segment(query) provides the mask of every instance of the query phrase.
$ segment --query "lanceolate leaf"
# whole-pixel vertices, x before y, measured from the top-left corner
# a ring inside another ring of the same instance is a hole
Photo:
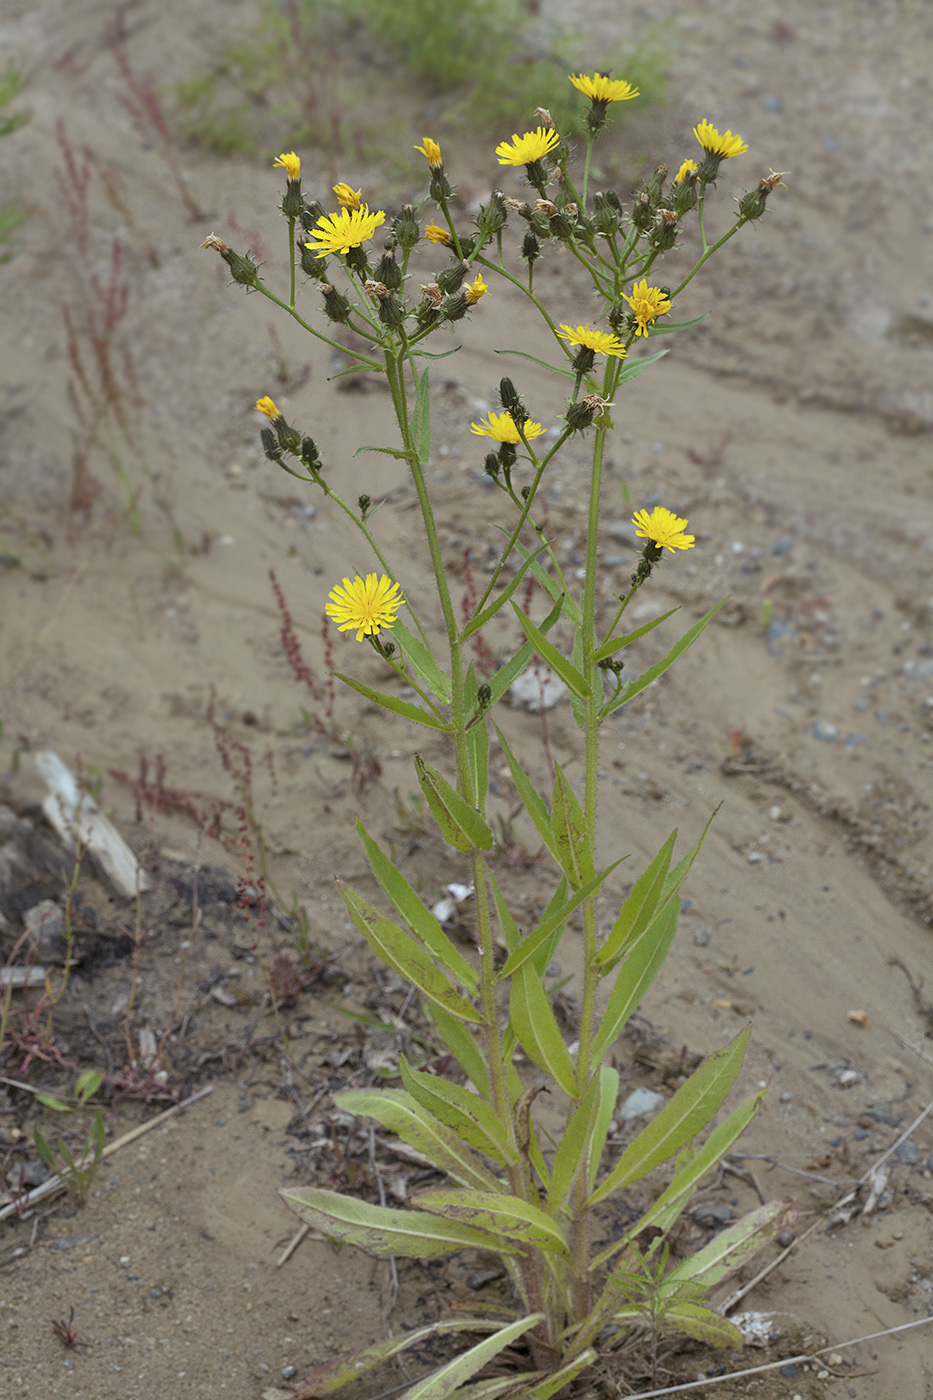
[[[453,1130],[439,1121],[408,1093],[402,1090],[390,1090],[380,1093],[363,1090],[346,1090],[334,1096],[338,1106],[351,1113],[374,1118],[461,1184],[486,1192],[501,1192],[505,1189],[476,1155]]]
[[[593,655],[593,661],[598,662],[611,656],[661,624],[676,612],[676,608],[670,610],[633,631],[623,636],[609,638]]]
[[[595,1062],[599,1062],[609,1047],[614,1042],[637,1007],[662,966],[675,936],[680,910],[679,900],[670,901],[654,919],[632,948],[619,971],[593,1045],[592,1055]]]
[[[503,1165],[519,1160],[517,1153],[511,1149],[506,1131],[491,1105],[465,1087],[433,1075],[411,1069],[405,1057],[400,1056],[401,1069],[404,1085],[417,1101],[444,1124],[452,1128],[472,1146],[492,1157]]]
[[[725,1099],[742,1064],[750,1033],[748,1026],[727,1046],[709,1056],[694,1074],[678,1090],[654,1119],[625,1150],[610,1174],[589,1200],[588,1206],[593,1206],[618,1190],[642,1178],[655,1167],[674,1155],[711,1121]]]
[[[572,1096],[576,1095],[576,1073],[570,1053],[557,1025],[553,1010],[541,983],[540,977],[529,963],[525,963],[511,979],[510,1018],[526,1054],[540,1067],[553,1076],[565,1091]]]
[[[589,1156],[589,1143],[599,1108],[600,1096],[600,1078],[595,1074],[586,1093],[573,1110],[559,1141],[552,1170],[550,1187],[547,1200],[547,1210],[550,1215],[556,1216],[579,1172],[587,1168]]]
[[[627,943],[637,937],[646,927],[658,908],[673,852],[677,834],[676,828],[634,886],[604,943],[597,954],[596,961],[598,965],[611,967]]]
[[[420,463],[423,467],[429,461],[431,440],[429,368],[426,367],[417,384],[416,401],[412,417],[411,428],[412,440]]]
[[[447,1400],[454,1395],[457,1389],[497,1355],[532,1328],[543,1321],[543,1314],[535,1313],[506,1326],[492,1336],[479,1343],[403,1393],[399,1400]]]
[[[660,321],[648,327],[648,336],[652,338],[659,335],[674,333],[689,329],[700,324],[705,320],[709,313],[705,314],[683,323],[670,323],[666,321]]]
[[[333,1360],[315,1368],[303,1378],[302,1393],[308,1396],[323,1397],[356,1380],[381,1363],[422,1342],[439,1336],[461,1332],[496,1332],[500,1326],[500,1322],[487,1319],[445,1319],[369,1347],[353,1355]]]
[[[509,746],[500,729],[496,725],[496,731],[499,742],[510,768],[511,775],[522,801],[542,840],[554,858],[558,860],[556,841],[551,823],[550,815],[545,804]]]
[[[710,1289],[748,1262],[763,1246],[794,1225],[797,1215],[796,1208],[790,1200],[775,1200],[760,1207],[716,1235],[710,1243],[675,1267],[666,1275],[661,1286],[661,1296],[675,1292],[685,1284],[700,1284],[705,1290]]]
[[[566,896],[566,884],[563,880],[557,891],[564,890],[564,895],[559,904],[554,898],[537,928],[516,946],[498,974],[499,980],[507,978],[527,961],[532,960],[539,975],[543,975],[551,956],[538,960],[535,955],[576,909],[599,888],[620,862],[615,862],[586,883],[568,900]]]
[[[488,721],[484,714],[469,729],[466,737],[479,813],[484,813],[489,789],[489,761],[490,745]]]
[[[593,856],[589,843],[585,818],[579,803],[559,764],[555,764],[555,775],[552,805],[552,823],[558,850],[558,861],[574,889],[578,890],[583,883],[593,879],[595,874]]]
[[[559,1254],[569,1260],[571,1256],[563,1235],[553,1219],[538,1207],[518,1197],[475,1190],[439,1189],[420,1193],[412,1198],[412,1205],[419,1209],[483,1230],[525,1246]]]
[[[489,877],[492,888],[501,930],[507,948],[512,954],[518,947],[521,940],[521,934],[508,907],[497,882],[490,870]]]
[[[377,879],[399,913],[420,940],[460,983],[472,993],[478,990],[478,977],[475,970],[453,945],[436,918],[426,907],[405,878],[366,830],[361,820],[357,819],[356,828],[366,849],[370,864]]]
[[[626,361],[619,376],[618,385],[631,380],[669,352],[665,349],[652,355]]]
[[[600,713],[600,720],[627,703],[667,671],[682,654],[694,643],[727,599],[723,599],[691,628],[674,646],[665,658],[646,670],[638,679],[623,687],[619,693],[606,703]]]
[[[450,1015],[435,1003],[425,1002],[424,1006],[428,1015],[433,1022],[440,1036],[485,1100],[490,1101],[491,1093],[488,1073],[483,1056],[468,1027],[460,1020]]]
[[[439,772],[431,767],[421,755],[415,755],[415,765],[418,778],[426,799],[445,840],[457,850],[468,851],[476,847],[482,850],[490,850],[493,844],[492,832],[479,812],[464,799]]]
[[[449,677],[438,664],[428,648],[420,638],[409,632],[400,618],[396,618],[392,631],[393,639],[398,642],[405,661],[418,678],[432,690],[437,699],[447,704],[451,698],[451,683]]]
[[[475,615],[465,626],[460,636],[461,644],[487,624],[510,599],[522,581],[527,571],[540,554],[547,548],[543,543],[537,550],[527,556],[513,577],[500,595],[480,613]]]
[[[531,1400],[550,1400],[551,1396],[557,1395],[566,1386],[583,1370],[597,1360],[597,1352],[589,1347],[575,1359],[550,1374],[542,1381],[523,1392],[523,1400],[526,1394]]]
[[[697,1303],[682,1300],[669,1305],[664,1312],[661,1325],[664,1330],[680,1330],[709,1346],[739,1349],[744,1345],[744,1339],[738,1327],[720,1314],[709,1308]]]
[[[481,1013],[455,991],[447,977],[426,951],[398,926],[389,920],[348,886],[338,881],[338,887],[346,903],[351,919],[379,957],[403,977],[414,984],[426,997],[463,1021],[482,1022]]]
[[[589,1174],[589,1185],[591,1190],[597,1176],[619,1092],[619,1073],[613,1068],[604,1065],[600,1071],[600,1101],[590,1149]]]
[[[570,690],[583,699],[589,699],[590,690],[585,678],[557,649],[531,621],[529,617],[513,603],[513,610],[520,625],[528,638],[533,644],[536,652],[564,682]]]
[[[342,1193],[319,1188],[287,1189],[280,1192],[287,1203],[304,1221],[334,1240],[355,1245],[378,1257],[391,1256],[421,1258],[454,1252],[466,1246],[493,1249],[500,1253],[515,1253],[509,1244],[454,1221],[408,1210],[399,1210],[373,1205]]]
[[[452,725],[419,706],[395,696],[378,691],[358,680],[342,673],[334,672],[335,676],[369,701],[402,717],[443,732],[453,732]]]
[[[526,642],[510,661],[496,671],[489,680],[493,703],[497,702],[513,682],[524,671],[535,655],[535,650],[532,642]],[[563,609],[563,595],[559,595],[552,610],[541,624],[540,631],[546,634],[559,618]]]

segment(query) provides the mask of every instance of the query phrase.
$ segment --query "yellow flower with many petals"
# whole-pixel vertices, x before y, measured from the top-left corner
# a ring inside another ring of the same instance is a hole
[[[694,130],[694,134],[702,148],[708,153],[723,158],[732,158],[746,152],[748,147],[739,134],[734,134],[728,129],[723,135],[704,118]]]
[[[358,210],[361,206],[361,191],[354,191],[350,185],[344,182],[339,182],[332,188],[341,207],[351,210]]]
[[[636,335],[647,337],[649,324],[659,316],[668,313],[671,308],[671,301],[667,294],[660,288],[648,286],[646,278],[634,284],[631,297],[623,293],[624,299],[630,304],[637,326]]]
[[[569,79],[574,86],[594,101],[605,102],[614,102],[628,100],[639,95],[639,90],[625,80],[613,80],[604,74],[597,72],[590,77],[583,74],[569,75]]]
[[[676,185],[682,184],[688,173],[697,171],[698,167],[697,162],[691,159],[688,159],[683,162],[678,171],[673,183]]]
[[[450,233],[444,228],[437,225],[433,221],[424,227],[424,235],[429,242],[449,246],[453,243]]]
[[[572,346],[590,350],[595,353],[615,356],[621,358],[625,357],[627,353],[618,336],[612,333],[581,325],[573,327],[561,322],[561,329],[556,333]]]
[[[497,414],[490,412],[485,419],[471,425],[471,432],[479,436],[487,436],[500,443],[518,444],[522,439],[514,422],[508,413]],[[544,431],[543,425],[528,419],[523,426],[525,440],[531,440],[541,435]]]
[[[666,508],[657,506],[650,513],[644,509],[637,511],[632,521],[636,528],[636,536],[652,540],[660,549],[666,547],[671,550],[688,549],[694,546],[695,536],[683,533],[688,524],[687,519],[679,518]]]
[[[272,420],[282,416],[272,399],[268,396],[264,396],[257,401],[254,408],[265,415]]]
[[[528,132],[521,136],[514,134],[511,143],[503,142],[498,145],[495,152],[500,164],[516,166],[529,164],[540,160],[560,143],[559,133],[555,130],[547,130],[539,126],[534,132]]]
[[[343,209],[336,213],[321,217],[310,232],[316,238],[304,245],[311,250],[317,250],[316,257],[321,258],[329,254],[344,253],[372,238],[376,228],[384,222],[386,216],[384,211],[370,212],[367,204],[355,210]]]
[[[423,146],[414,146],[414,149],[422,153],[428,161],[431,168],[434,169],[439,168],[442,164],[442,157],[440,145],[431,138],[425,136],[423,139]]]
[[[273,162],[273,167],[281,167],[285,169],[287,177],[290,181],[295,181],[299,179],[300,175],[300,157],[294,152],[280,154]]]
[[[465,284],[464,289],[467,301],[470,305],[474,305],[483,296],[490,290],[484,281],[481,274],[477,274],[476,278],[472,284]]]
[[[391,581],[385,573],[380,577],[373,573],[363,578],[359,576],[352,580],[346,577],[330,591],[325,613],[336,622],[340,631],[357,630],[356,640],[361,641],[367,636],[374,636],[382,629],[392,629],[397,619],[397,612],[404,602],[398,583]]]

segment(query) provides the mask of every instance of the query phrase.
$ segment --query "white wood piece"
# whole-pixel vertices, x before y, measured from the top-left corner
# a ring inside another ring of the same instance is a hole
[[[140,867],[133,852],[90,796],[79,789],[75,776],[54,752],[44,751],[35,755],[36,768],[50,790],[43,804],[43,812],[66,846],[73,847],[76,841],[89,851],[118,892],[125,897],[134,898],[138,890],[143,892],[151,888],[151,879]]]

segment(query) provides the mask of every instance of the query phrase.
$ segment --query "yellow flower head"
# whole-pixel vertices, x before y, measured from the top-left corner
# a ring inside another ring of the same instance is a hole
[[[339,182],[332,188],[341,207],[352,211],[361,209],[361,191],[354,191],[350,185],[344,182]]]
[[[517,428],[510,415],[504,412],[500,414],[490,412],[485,419],[471,425],[471,432],[479,436],[487,436],[500,443],[516,444],[522,441]],[[540,423],[528,420],[523,424],[523,430],[526,440],[531,440],[541,435],[545,431]]]
[[[723,135],[704,118],[694,130],[694,134],[703,149],[709,154],[718,156],[722,158],[731,158],[745,153],[749,147],[743,142],[741,136],[733,133],[728,129]]]
[[[625,357],[627,353],[618,336],[612,333],[600,331],[594,328],[581,325],[573,327],[561,322],[561,328],[557,334],[572,346],[591,350],[596,353],[615,356],[621,358]]]
[[[316,255],[319,259],[329,254],[344,253],[372,238],[376,228],[385,221],[385,211],[370,212],[367,204],[358,209],[350,210],[345,208],[336,213],[322,216],[311,231],[317,238],[305,244],[306,248],[319,250]]]
[[[535,131],[521,135],[513,134],[512,142],[503,142],[498,145],[495,152],[500,164],[516,166],[529,164],[540,160],[560,143],[559,133],[555,129],[547,130],[539,126]]]
[[[637,536],[651,540],[660,548],[666,547],[671,550],[692,548],[695,542],[695,536],[683,533],[688,524],[687,519],[679,518],[666,508],[657,506],[650,513],[644,509],[637,511],[633,518]]]
[[[472,284],[465,284],[464,289],[468,304],[473,305],[490,290],[484,281],[481,274],[477,274],[476,278]]]
[[[694,172],[698,170],[697,162],[691,159],[687,159],[682,164],[677,173],[674,180],[674,184],[678,185],[682,183],[689,172]]]
[[[330,591],[325,613],[336,622],[340,631],[357,630],[356,640],[361,641],[367,636],[374,636],[382,629],[392,629],[397,619],[397,612],[405,601],[400,592],[398,583],[391,581],[385,573],[380,577],[373,572],[364,579],[358,576],[352,580],[346,577]]]
[[[453,243],[450,233],[444,228],[437,225],[433,221],[424,227],[424,235],[429,242],[449,246]]]
[[[280,154],[273,162],[273,167],[281,167],[285,169],[287,177],[290,181],[297,181],[300,176],[300,157],[293,152]]]
[[[671,302],[667,294],[660,288],[648,286],[646,278],[634,284],[631,297],[623,293],[624,299],[630,304],[636,323],[636,335],[647,337],[649,324],[659,316],[668,313],[671,308]]]
[[[569,75],[569,79],[574,86],[594,101],[613,102],[628,100],[639,95],[639,90],[623,79],[613,80],[604,74],[597,72],[590,77],[583,74]]]
[[[255,409],[266,415],[271,421],[282,416],[273,401],[269,396],[264,396],[257,401],[255,405]]]
[[[423,137],[423,146],[414,146],[414,149],[421,152],[427,159],[431,168],[434,169],[439,168],[442,164],[442,155],[440,145],[430,137]]]

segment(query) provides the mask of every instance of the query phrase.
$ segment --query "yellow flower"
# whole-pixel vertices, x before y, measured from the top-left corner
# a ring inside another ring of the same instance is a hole
[[[594,101],[607,102],[626,101],[639,95],[639,90],[624,80],[612,80],[606,75],[598,72],[589,77],[583,74],[569,75],[569,79],[574,86]]]
[[[560,143],[559,133],[555,130],[545,130],[542,126],[533,131],[520,136],[513,134],[512,142],[502,142],[496,148],[495,153],[501,165],[526,165],[540,160]]]
[[[692,548],[695,542],[695,536],[683,533],[688,523],[687,519],[679,518],[666,508],[657,506],[650,513],[644,509],[637,511],[632,521],[636,528],[636,535],[653,541],[660,548],[666,547],[671,550]]]
[[[697,171],[698,167],[696,162],[691,159],[687,159],[682,164],[677,173],[674,180],[674,184],[678,185],[682,183],[688,173]]]
[[[351,186],[344,182],[339,182],[332,188],[341,207],[351,210],[359,210],[361,206],[361,191],[354,191]]]
[[[733,133],[728,129],[723,135],[704,118],[694,130],[694,134],[701,146],[707,153],[724,158],[731,158],[745,153],[749,147],[743,142],[741,136]]]
[[[647,337],[649,324],[659,316],[668,313],[671,308],[671,302],[667,294],[659,288],[647,286],[647,278],[634,284],[631,297],[623,293],[623,297],[631,306],[633,315],[637,324],[636,335]]]
[[[487,436],[500,443],[518,444],[521,440],[517,427],[508,413],[489,413],[486,418],[477,423],[471,423],[471,432],[480,436]],[[526,440],[532,440],[545,432],[541,424],[529,420],[522,426]]]
[[[376,228],[385,221],[385,211],[370,212],[367,204],[359,209],[351,210],[345,208],[336,213],[322,216],[311,231],[316,237],[316,241],[309,241],[304,245],[310,249],[319,249],[316,256],[320,258],[332,253],[346,253],[350,248],[357,247],[372,237]]]
[[[470,305],[474,305],[483,296],[489,291],[488,285],[484,282],[481,274],[477,274],[476,278],[472,284],[465,284],[464,289],[467,301]]]
[[[561,322],[561,329],[556,333],[571,345],[591,350],[596,353],[615,356],[621,358],[625,357],[627,353],[618,336],[612,333],[581,325],[573,327]]]
[[[280,154],[273,162],[273,167],[281,167],[285,169],[287,177],[290,181],[295,181],[299,179],[300,175],[300,157],[293,152]]]
[[[445,229],[435,224],[432,219],[432,222],[425,226],[424,234],[429,242],[450,246],[452,242],[451,234]]]
[[[282,416],[275,404],[269,396],[264,396],[256,402],[255,409],[266,415],[266,416],[272,420]]]
[[[326,614],[335,620],[340,631],[357,630],[356,640],[361,641],[367,636],[374,636],[382,629],[392,629],[397,619],[397,612],[405,601],[400,592],[398,583],[392,581],[384,573],[380,578],[373,572],[364,579],[359,576],[352,580],[346,577],[330,591],[325,609]]]
[[[442,158],[441,149],[438,143],[429,137],[423,137],[423,146],[414,146],[414,149],[421,152],[427,159],[431,168],[434,169],[439,168],[442,164]]]

